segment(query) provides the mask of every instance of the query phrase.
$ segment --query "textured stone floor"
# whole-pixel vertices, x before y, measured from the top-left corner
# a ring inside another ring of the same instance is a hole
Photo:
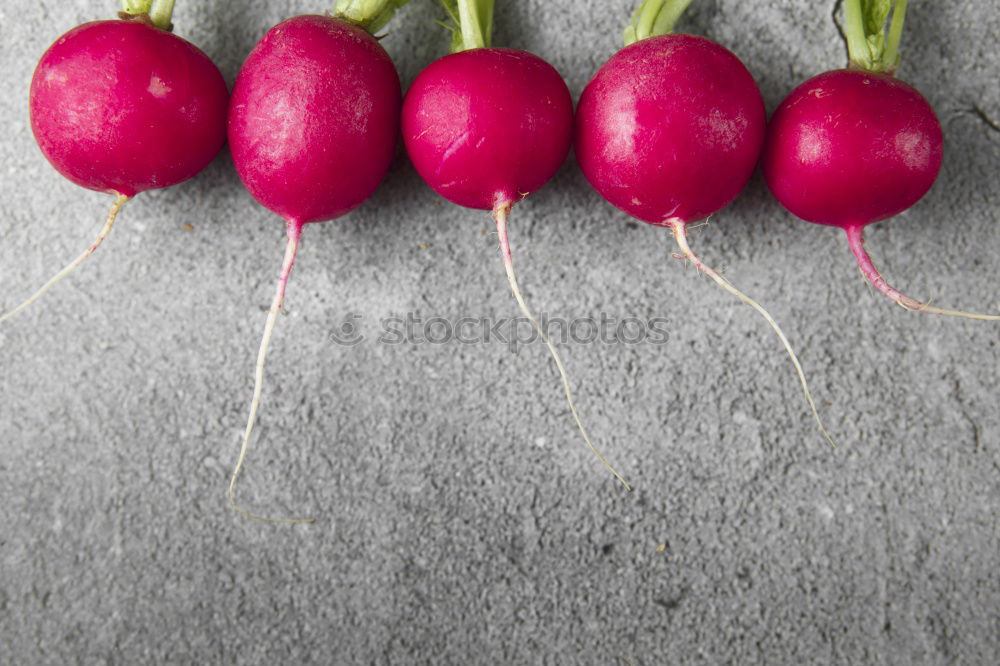
[[[771,309],[797,347],[839,448],[832,452],[816,433],[780,345],[756,314],[671,257],[669,237],[608,207],[587,185],[571,158],[549,186],[515,208],[510,233],[523,287],[535,308],[551,318],[663,321],[666,341],[563,344],[582,412],[595,438],[637,489],[626,494],[579,443],[545,350],[537,341],[512,350],[501,341],[378,341],[382,319],[412,315],[419,333],[435,318],[503,320],[516,314],[485,214],[449,206],[425,186],[400,154],[377,195],[343,220],[307,228],[272,350],[262,418],[240,489],[242,501],[259,512],[316,514],[313,526],[278,526],[242,520],[225,504],[225,487],[244,423],[255,353],[283,247],[282,224],[245,193],[225,152],[194,181],[130,201],[111,237],[87,265],[26,313],[0,327],[0,662],[14,664],[275,663],[912,664],[993,664],[1000,649],[1000,435],[997,324],[915,316],[870,293],[838,232],[796,221],[773,201],[758,176],[735,203],[692,235],[694,248]],[[1000,134],[985,118],[1000,119],[1000,13],[985,3],[911,3],[899,75],[923,91],[940,115],[946,138],[945,168],[932,192],[910,212],[869,232],[870,248],[890,279],[939,305],[996,310]],[[27,121],[27,91],[34,63],[51,41],[79,22],[113,15],[115,2],[11,0],[0,5],[0,112],[6,139],[0,143],[0,311],[12,306],[92,241],[111,199],[63,181],[38,152]],[[844,64],[844,50],[830,15],[833,2],[698,0],[679,27],[729,45],[757,77],[770,110],[805,77]],[[495,43],[534,50],[563,71],[575,96],[615,48],[635,0],[498,0]],[[285,0],[265,3],[180,0],[174,14],[175,31],[207,51],[231,83],[243,58],[267,28],[284,17],[329,7]],[[384,41],[406,84],[448,45],[435,2],[416,0],[399,14]],[[363,340],[337,344],[349,324]]]

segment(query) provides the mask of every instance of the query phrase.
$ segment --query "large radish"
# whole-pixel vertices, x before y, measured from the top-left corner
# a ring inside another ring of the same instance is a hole
[[[773,329],[791,358],[809,407],[822,433],[833,444],[820,418],[800,364],[785,334],[767,311],[693,253],[687,241],[688,226],[714,214],[734,200],[751,177],[764,142],[766,117],[763,101],[752,75],[736,56],[720,44],[702,37],[671,33],[674,24],[692,0],[644,0],[625,32],[625,47],[610,58],[587,85],[577,106],[575,153],[586,178],[605,199],[628,214],[654,226],[669,229],[684,257],[721,287],[755,309]]]
[[[771,118],[762,165],[766,181],[778,201],[793,214],[809,222],[842,228],[862,273],[876,289],[909,311],[986,320],[1000,320],[1000,316],[941,308],[913,298],[892,287],[876,268],[864,247],[863,230],[867,225],[893,217],[917,203],[932,186],[940,170],[943,153],[942,128],[931,106],[917,90],[893,76],[899,62],[899,48],[907,1],[873,2],[844,0],[850,68],[822,73],[801,84],[781,103]]]
[[[267,351],[305,224],[339,218],[372,196],[387,171],[397,143],[401,95],[400,83],[394,64],[372,33],[382,26],[405,0],[341,0],[334,16],[307,15],[288,19],[271,28],[249,54],[235,82],[229,115],[229,138],[233,159],[242,182],[257,201],[281,217],[286,227],[287,245],[259,350],[249,414],[239,455],[227,490],[231,506],[248,517],[269,520],[248,512],[237,504],[234,492],[254,428],[261,399]],[[279,522],[310,522],[314,519],[291,518]]]
[[[123,0],[121,19],[87,22],[62,35],[42,56],[33,75],[30,91],[30,120],[35,139],[47,159],[64,177],[83,187],[116,197],[98,237],[86,250],[18,306],[0,317],[0,323],[26,308],[76,268],[95,251],[109,233],[123,204],[140,192],[172,186],[196,176],[216,155],[224,143],[228,91],[220,71],[200,49],[169,31],[173,0]]]
[[[442,0],[453,23],[452,53],[431,64],[420,73],[405,96],[401,129],[408,154],[419,174],[437,193],[456,204],[470,208],[491,211],[496,223],[501,255],[507,278],[520,310],[536,330],[554,359],[571,413],[589,449],[628,488],[628,483],[607,461],[591,441],[574,404],[568,376],[557,349],[528,308],[516,280],[508,236],[508,216],[513,205],[545,185],[566,159],[571,143],[573,116],[572,101],[564,80],[550,64],[538,56],[522,50],[490,47],[494,0]]]

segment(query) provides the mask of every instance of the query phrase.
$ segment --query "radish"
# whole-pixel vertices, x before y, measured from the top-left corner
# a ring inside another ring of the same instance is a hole
[[[863,227],[906,211],[925,195],[936,179],[942,162],[943,142],[941,126],[931,106],[917,90],[892,76],[899,63],[898,53],[907,1],[879,2],[844,0],[850,69],[829,71],[802,83],[779,105],[770,122],[762,165],[766,182],[780,204],[805,221],[842,228],[864,276],[877,289],[908,311],[1000,321],[1000,315],[978,314],[936,307],[909,297],[891,286],[879,273],[864,247]],[[892,22],[886,35],[887,19]]]
[[[249,518],[281,522],[311,522],[313,518],[269,519],[250,513],[236,503],[234,489],[248,449],[262,395],[265,359],[305,224],[335,219],[349,212],[370,197],[385,176],[396,148],[401,100],[400,80],[391,59],[373,35],[406,0],[339,0],[333,16],[300,16],[283,21],[267,32],[246,59],[235,82],[229,113],[229,139],[233,160],[241,180],[256,200],[286,221],[287,246],[258,353],[251,404],[239,456],[229,481],[228,496],[232,507]]]
[[[140,192],[172,186],[195,176],[216,156],[225,141],[225,123],[228,93],[223,77],[211,60],[191,43],[169,33],[173,0],[123,0],[121,19],[85,23],[64,34],[42,56],[33,75],[30,91],[30,119],[34,136],[45,157],[64,176],[82,187],[115,195],[115,201],[95,242],[19,306],[0,317],[0,323],[29,306],[91,255],[109,233],[123,204]]]
[[[586,178],[601,196],[624,212],[651,225],[669,228],[684,257],[728,292],[760,313],[777,334],[793,363],[808,404],[821,431],[833,444],[820,418],[800,364],[786,336],[768,312],[704,262],[688,247],[687,230],[690,224],[704,219],[725,207],[741,192],[752,174],[764,141],[766,117],[763,101],[755,81],[741,61],[723,46],[703,37],[669,33],[691,0],[644,0],[624,33],[626,46],[608,60],[584,89],[577,107],[575,138],[576,157]]]
[[[515,49],[490,47],[494,0],[441,0],[452,22],[452,53],[432,63],[419,74],[406,94],[402,114],[402,134],[408,155],[420,176],[441,196],[463,207],[490,211],[496,223],[500,252],[508,281],[520,309],[546,345],[556,365],[571,413],[590,451],[630,490],[630,486],[593,444],[581,420],[574,403],[567,372],[554,344],[530,311],[519,288],[514,271],[508,235],[508,215],[513,205],[547,183],[566,159],[571,143],[573,115],[572,100],[564,80],[550,64],[532,53]]]

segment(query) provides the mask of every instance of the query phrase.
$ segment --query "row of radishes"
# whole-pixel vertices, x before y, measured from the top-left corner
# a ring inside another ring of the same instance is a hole
[[[583,92],[574,115],[570,93],[558,72],[540,57],[520,50],[490,47],[494,0],[440,0],[453,29],[452,54],[433,62],[416,78],[403,101],[394,64],[373,36],[407,0],[338,0],[332,16],[298,16],[272,27],[247,57],[230,96],[219,70],[199,49],[169,32],[173,0],[122,0],[120,19],[83,24],[60,37],[41,58],[31,83],[31,124],[40,148],[60,173],[81,186],[113,194],[117,198],[95,243],[1,322],[31,303],[90,255],[107,235],[123,203],[142,191],[171,186],[194,176],[212,160],[227,139],[238,174],[253,197],[287,222],[287,248],[260,347],[248,422],[227,493],[234,508],[249,516],[235,501],[234,489],[251,438],[262,393],[265,357],[305,224],[341,217],[371,196],[383,178],[395,151],[399,127],[413,166],[433,189],[455,204],[493,212],[506,274],[521,311],[538,327],[516,285],[506,224],[512,205],[544,185],[564,161],[572,144],[585,177],[606,200],[634,217],[671,230],[683,255],[722,287],[756,309],[772,326],[790,355],[819,428],[826,434],[791,346],[770,314],[690,251],[686,226],[716,213],[739,195],[759,161],[770,189],[784,206],[806,221],[842,227],[865,275],[878,289],[909,310],[989,319],[1000,318],[935,308],[896,292],[876,271],[862,245],[862,227],[906,210],[925,194],[937,176],[942,156],[942,132],[933,110],[916,90],[893,77],[907,1],[844,0],[851,68],[824,73],[798,86],[778,108],[768,126],[762,97],[750,73],[735,55],[710,39],[670,33],[691,0],[644,0],[625,31],[625,46],[600,69]],[[627,481],[597,452],[576,412],[566,371],[552,342],[539,330],[555,361],[571,411],[588,446],[627,488]]]

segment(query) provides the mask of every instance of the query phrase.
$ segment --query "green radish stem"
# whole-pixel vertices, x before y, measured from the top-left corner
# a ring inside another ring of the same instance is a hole
[[[83,253],[54,276],[26,300],[12,310],[0,316],[0,324],[12,317],[32,304],[51,288],[72,272],[99,247],[110,231],[117,217],[119,210],[130,197],[119,193],[109,212],[106,221],[97,238]]]
[[[269,522],[284,523],[313,523],[316,518],[268,518],[251,513],[237,504],[234,493],[235,485],[245,460],[250,439],[253,432],[262,395],[265,363],[269,346],[278,315],[283,305],[286,287],[298,250],[302,225],[294,220],[287,223],[287,245],[274,296],[267,318],[259,350],[255,371],[254,387],[249,414],[237,462],[233,470],[228,488],[228,497],[232,507],[247,518]]]
[[[466,50],[489,47],[491,42],[494,8],[495,0],[440,0],[452,24],[438,22],[452,32],[451,52],[455,53]]]
[[[633,16],[629,24],[623,31],[624,45],[628,46],[637,41],[655,36],[671,34],[677,21],[693,0],[644,0]]]
[[[836,444],[825,427],[820,417],[801,365],[787,338],[777,323],[765,308],[737,288],[724,277],[707,265],[690,249],[687,239],[687,223],[677,218],[671,218],[665,222],[672,228],[674,240],[686,259],[702,272],[707,275],[723,289],[754,309],[764,318],[774,331],[782,343],[794,366],[800,382],[802,390],[816,422],[819,428],[831,447],[836,448]]]
[[[147,15],[152,24],[158,28],[169,31],[172,27],[171,20],[175,0],[121,0],[121,12],[131,16]]]
[[[900,61],[899,48],[907,5],[907,0],[897,0],[892,16],[888,37],[884,53],[885,62],[889,63],[891,68],[886,71],[894,71],[898,68]]]
[[[620,482],[630,492],[632,488],[626,480],[604,457],[592,442],[580,418],[575,406],[567,373],[557,349],[549,337],[541,327],[528,307],[519,288],[514,271],[508,236],[507,221],[512,202],[497,203],[493,211],[500,245],[500,251],[509,284],[521,311],[546,345],[556,364],[570,411],[588,447],[598,459]]]
[[[899,48],[908,0],[843,0],[845,22],[843,30],[847,40],[850,63],[851,67],[874,72],[893,74],[900,63]],[[891,12],[888,34],[886,32],[886,22]]]
[[[398,9],[404,5],[410,0],[337,0],[333,13],[335,17],[344,19],[358,24],[365,28],[369,33],[373,34],[386,25]]]
[[[872,286],[905,309],[916,312],[959,317],[978,320],[991,321],[1000,321],[1000,315],[981,314],[949,309],[940,308],[914,299],[900,292],[889,284],[876,268],[864,247],[863,226],[852,226],[845,229],[847,235],[849,246],[856,258],[863,274]]]

